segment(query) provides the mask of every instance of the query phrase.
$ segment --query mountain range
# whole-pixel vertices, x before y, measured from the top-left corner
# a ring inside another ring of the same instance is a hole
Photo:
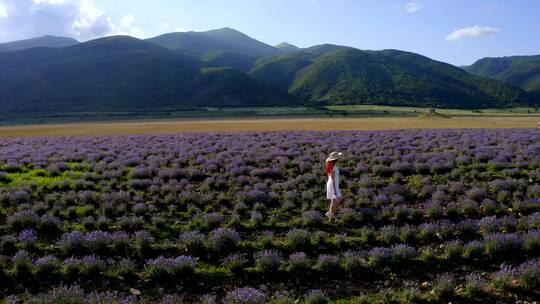
[[[397,50],[367,51],[345,46],[326,44],[305,48],[299,48],[288,43],[271,46],[230,28],[203,32],[187,32],[171,33],[144,40],[126,36],[112,36],[81,43],[69,38],[48,36],[22,41],[0,44],[0,105],[5,112],[106,111],[122,110],[169,109],[179,110],[210,106],[260,106],[346,104],[379,104],[463,108],[504,107],[535,104],[538,100],[534,88],[538,78],[532,76],[537,70],[522,71],[522,59],[503,64],[480,61],[469,67],[460,68],[416,54]],[[539,62],[532,60],[525,66],[530,67]]]
[[[504,82],[510,85],[521,88],[534,94],[540,95],[540,55],[534,56],[518,56],[494,58],[484,58],[469,66],[464,67],[465,70],[472,74],[480,76],[493,78]]]
[[[0,44],[0,52],[18,51],[38,47],[55,47],[53,48],[65,47],[74,45],[79,44],[79,41],[71,38],[53,36],[47,35],[49,36],[45,36],[29,39]]]

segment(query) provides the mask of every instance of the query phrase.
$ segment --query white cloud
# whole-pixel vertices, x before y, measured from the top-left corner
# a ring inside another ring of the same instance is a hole
[[[423,9],[423,7],[416,3],[413,2],[406,4],[404,7],[405,12],[410,13],[414,13],[422,9]]]
[[[66,2],[63,0],[33,0],[34,3],[37,4],[45,3],[54,5],[55,4],[63,4]]]
[[[175,32],[187,32],[187,30],[183,28],[179,27],[176,27],[174,31]]]
[[[464,38],[473,37],[483,36],[488,35],[492,35],[500,32],[500,29],[486,26],[482,27],[477,25],[471,27],[458,29],[454,31],[445,37],[445,40],[449,42],[456,41]]]
[[[83,39],[94,38],[104,35],[110,34],[116,32],[116,27],[107,15],[94,4],[93,0],[80,0],[78,4],[76,17],[71,26],[70,33],[72,35]]]
[[[93,0],[0,0],[0,41],[7,41],[28,38],[50,34],[52,35],[69,36],[82,40],[86,40],[114,33],[117,28],[106,13],[96,6]]]
[[[120,24],[122,27],[128,27],[132,26],[132,25],[135,21],[135,17],[133,15],[129,14],[125,15],[123,15],[125,16],[121,19]]]
[[[8,16],[6,8],[5,8],[1,2],[0,3],[0,18],[7,18]]]
[[[115,28],[113,33],[112,31],[112,34],[119,35],[128,35],[141,38],[144,34],[142,30],[134,24],[136,24],[136,19],[134,15],[130,14],[125,14],[120,21],[120,25],[116,27]]]
[[[148,25],[140,23],[136,16],[127,12],[118,19],[113,21],[110,15],[97,5],[98,0],[0,0],[0,42],[10,41],[46,35],[69,36],[84,41],[110,35],[128,35],[141,38],[164,33],[173,29],[175,27],[165,23]],[[176,28],[175,31],[186,31],[182,28]]]
[[[411,3],[403,4],[405,5],[399,4],[392,6],[396,9],[402,10],[407,13],[415,13],[423,9],[424,8],[423,6],[419,4],[414,2],[409,2]]]

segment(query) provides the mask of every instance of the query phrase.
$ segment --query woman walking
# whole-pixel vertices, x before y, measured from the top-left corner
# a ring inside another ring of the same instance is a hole
[[[325,214],[329,219],[333,219],[335,217],[336,211],[342,200],[342,195],[339,188],[339,169],[336,165],[337,160],[344,154],[340,152],[332,152],[326,160],[326,164],[325,166],[327,178],[328,178],[326,187],[327,189],[327,199],[330,199],[330,204],[329,211]]]

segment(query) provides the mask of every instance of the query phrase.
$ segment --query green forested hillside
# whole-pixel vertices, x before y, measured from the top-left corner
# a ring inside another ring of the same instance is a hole
[[[190,88],[194,100],[192,105],[204,107],[213,106],[243,106],[247,105],[270,106],[280,106],[297,104],[300,102],[285,92],[287,91],[276,90],[264,83],[250,77],[241,71],[229,68],[203,68],[197,76],[186,85]]]
[[[236,30],[227,28],[203,32],[185,32],[169,33],[145,40],[169,49],[183,52],[194,56],[199,57],[205,53],[219,51],[229,51],[257,56],[272,55],[279,54],[279,50],[271,46],[254,39]]]
[[[273,102],[282,103],[295,101],[288,94],[271,88],[249,77],[241,71],[201,72],[205,64],[199,60],[126,35],[99,39],[63,49],[41,48],[15,52],[0,53],[0,106],[5,111],[63,111],[109,109],[151,109],[188,106],[207,104],[223,106],[242,105],[256,105],[260,102],[267,104]]]
[[[317,45],[307,48],[303,50],[304,52],[316,55],[322,55],[336,51],[347,50],[355,49],[355,48],[344,46],[329,44],[320,44],[322,45]]]
[[[456,108],[507,107],[526,104],[538,105],[540,94],[535,96],[537,58],[513,58],[491,64],[478,64],[470,68],[471,72],[500,78],[508,83],[521,86],[529,92],[494,79],[469,74],[460,68],[416,54],[397,50],[365,51],[345,46],[324,44],[302,49],[286,43],[273,47],[232,29],[224,28],[219,30],[200,32],[172,33],[145,40],[124,36],[108,37],[67,46],[26,48],[18,51],[0,52],[0,106],[4,112],[45,111],[82,111],[183,109],[197,107],[298,105],[297,104],[327,105],[348,104],[375,104],[425,106]]]
[[[298,71],[303,68],[311,64],[316,57],[317,56],[309,53],[296,53],[294,54],[286,55],[277,57],[267,58],[258,61],[253,69],[249,74],[253,77],[283,90],[288,90],[294,80]]]
[[[534,93],[539,94],[540,92],[540,55],[534,56],[520,56],[493,58],[484,58],[469,66],[463,68],[470,73],[480,76],[493,78]]]
[[[242,53],[227,51],[215,51],[213,52],[208,52],[202,55],[201,59],[207,63],[207,65],[214,67],[229,67],[245,71],[248,71],[252,69],[255,63],[259,58],[259,57],[252,55]]]
[[[299,98],[314,101],[325,101],[331,104],[347,104],[354,103],[452,107],[462,107],[469,108],[493,106],[510,106],[530,102],[529,97],[522,91],[493,80],[471,75],[454,66],[432,60],[426,57],[411,53],[395,50],[373,51],[363,51],[352,49],[346,49],[339,51],[329,52],[324,55],[313,58],[305,55],[284,56],[261,62],[250,72],[252,76],[282,88],[288,87],[289,93]]]
[[[283,42],[275,46],[280,52],[282,54],[290,54],[298,52],[302,50],[296,46],[286,42]]]
[[[60,37],[47,35],[48,36],[44,36],[35,38],[16,41],[5,43],[0,44],[0,52],[5,52],[18,51],[32,48],[41,47],[52,47],[57,48],[71,46],[80,43],[76,40],[71,38],[64,37]]]

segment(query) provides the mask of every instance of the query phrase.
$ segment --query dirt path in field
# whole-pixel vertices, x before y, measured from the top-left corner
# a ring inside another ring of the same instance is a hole
[[[384,117],[380,118],[286,118],[264,119],[215,119],[156,121],[137,121],[127,122],[51,124],[0,127],[0,137],[39,136],[111,135],[116,134],[174,133],[183,132],[223,132],[246,131],[273,131],[296,130],[369,130],[424,128],[535,128],[538,118],[532,117],[465,117],[443,118],[402,118]]]

